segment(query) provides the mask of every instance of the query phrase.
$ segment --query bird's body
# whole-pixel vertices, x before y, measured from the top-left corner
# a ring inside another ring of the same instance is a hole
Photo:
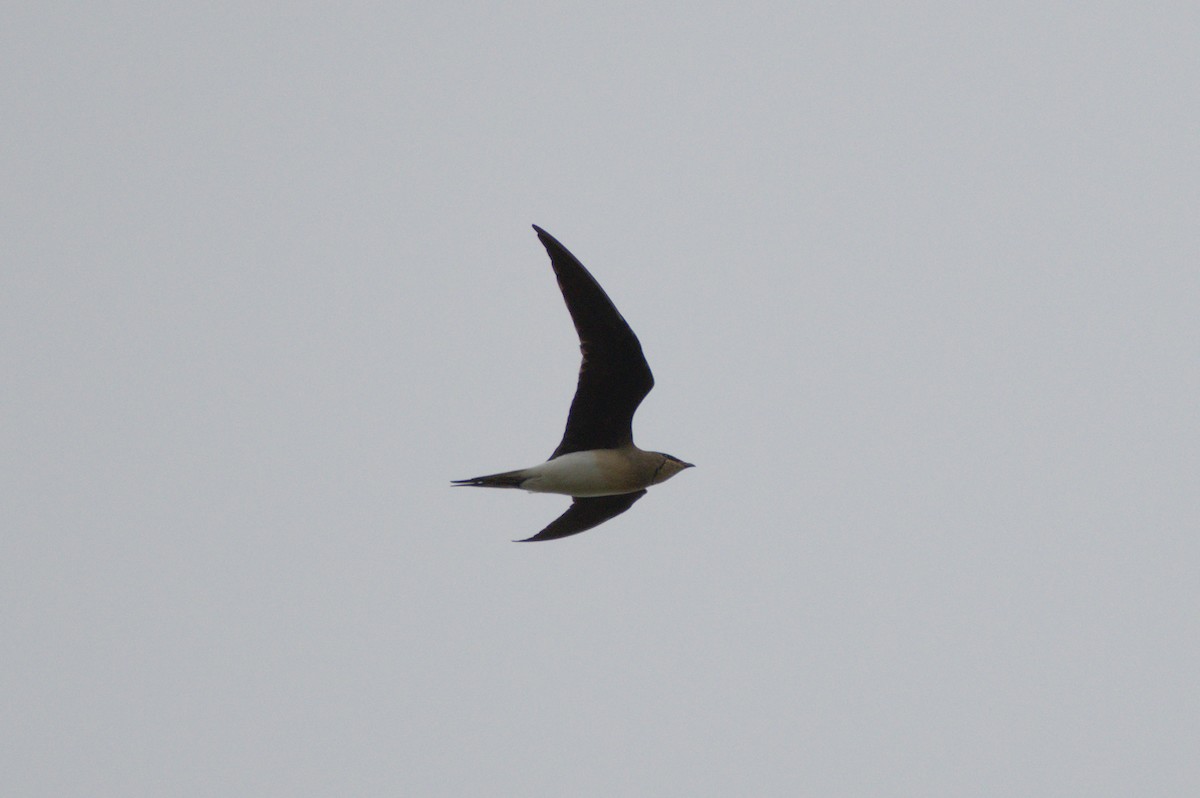
[[[574,497],[593,497],[615,495],[633,492],[665,480],[687,466],[662,453],[648,452],[632,446],[620,449],[602,449],[568,453],[529,468],[462,481],[458,484],[488,487],[513,487],[532,492],[565,494]]]
[[[578,333],[583,357],[576,391],[562,440],[548,461],[529,468],[455,481],[454,485],[521,489],[533,492],[566,494],[576,499],[567,512],[528,541],[548,540],[578,534],[622,513],[645,494],[647,487],[664,481],[691,465],[667,454],[642,450],[634,445],[631,424],[635,410],[655,383],[637,338],[595,279],[571,253],[544,230],[534,226],[549,255],[561,290]]]

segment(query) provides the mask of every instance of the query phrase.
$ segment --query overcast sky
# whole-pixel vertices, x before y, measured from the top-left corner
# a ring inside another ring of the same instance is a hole
[[[0,341],[0,793],[7,796],[1180,796],[1200,794],[1200,320],[1200,13],[1194,3],[170,3],[37,3],[10,7],[1,30]],[[697,464],[603,527],[563,541],[515,546],[566,509],[566,497],[449,488],[449,480],[540,463],[558,444],[579,366],[574,332],[531,222],[546,227],[590,267],[640,337],[658,383],[634,421],[638,443]]]

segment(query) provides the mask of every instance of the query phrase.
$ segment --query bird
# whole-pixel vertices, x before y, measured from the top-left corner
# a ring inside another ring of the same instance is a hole
[[[566,247],[539,226],[532,226],[548,254],[561,292],[578,335],[582,357],[576,390],[561,441],[546,462],[527,468],[454,481],[452,485],[462,487],[519,488],[529,492],[563,494],[572,497],[572,504],[562,515],[532,537],[514,542],[537,542],[565,538],[593,528],[629,510],[648,489],[695,465],[663,452],[641,450],[633,443],[632,420],[636,410],[655,383],[638,338],[594,277]]]

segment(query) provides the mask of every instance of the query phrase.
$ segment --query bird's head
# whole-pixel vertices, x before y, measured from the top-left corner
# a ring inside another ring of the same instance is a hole
[[[665,481],[685,469],[693,467],[695,465],[683,461],[671,455],[659,452],[654,452],[663,459],[653,478],[652,484],[657,484]]]

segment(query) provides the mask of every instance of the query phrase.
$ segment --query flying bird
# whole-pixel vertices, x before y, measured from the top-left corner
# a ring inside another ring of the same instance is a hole
[[[518,488],[533,492],[571,495],[574,503],[557,519],[535,535],[520,542],[546,541],[574,535],[598,526],[624,512],[646,494],[647,487],[663,482],[692,465],[666,453],[641,450],[633,443],[632,420],[636,409],[655,384],[637,337],[596,280],[575,256],[550,234],[534,224],[534,229],[547,251],[561,291],[579,337],[582,358],[577,387],[562,440],[547,462],[528,468],[454,481],[455,486]]]

